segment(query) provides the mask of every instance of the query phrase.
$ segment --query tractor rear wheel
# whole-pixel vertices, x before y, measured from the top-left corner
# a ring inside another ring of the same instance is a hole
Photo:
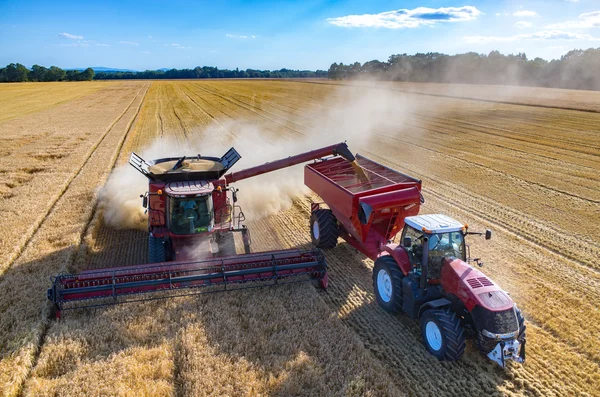
[[[387,255],[378,258],[375,262],[373,273],[373,282],[374,290],[377,301],[382,308],[387,311],[393,313],[398,313],[402,311],[403,299],[402,280],[404,276],[395,260],[391,256]]]
[[[328,209],[319,209],[312,212],[310,219],[311,238],[313,243],[317,248],[326,249],[330,249],[336,247],[339,231],[336,216]]]
[[[148,258],[150,263],[157,263],[166,261],[166,255],[165,242],[163,238],[160,238],[150,235],[148,241]]]
[[[455,361],[461,358],[464,353],[466,345],[466,339],[464,334],[464,330],[457,315],[449,309],[431,309],[424,312],[420,321],[422,334],[425,346],[428,352],[440,360],[449,361]]]

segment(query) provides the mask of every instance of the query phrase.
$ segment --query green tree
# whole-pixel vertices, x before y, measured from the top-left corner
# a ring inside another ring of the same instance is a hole
[[[81,72],[81,79],[85,81],[89,81],[93,80],[95,73],[93,69],[92,68],[88,68]]]
[[[42,66],[35,64],[34,66],[33,64],[31,71],[29,71],[28,78],[30,81],[34,81],[39,82],[45,81],[45,77],[48,70],[48,69]]]

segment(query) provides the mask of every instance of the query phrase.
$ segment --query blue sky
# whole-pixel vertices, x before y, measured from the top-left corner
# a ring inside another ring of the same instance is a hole
[[[504,53],[525,52],[528,57],[558,58],[572,48],[600,47],[600,0],[534,0],[512,1],[469,0],[370,1],[228,1],[115,1],[77,2],[14,1],[0,0],[0,66],[17,61],[29,67],[35,63],[46,66],[55,65],[65,68],[95,66],[136,69],[183,68],[206,65],[230,68],[278,69],[283,67],[297,69],[327,69],[332,62],[365,62],[373,59],[386,60],[392,54],[436,51],[451,54],[472,51],[483,53],[496,49]]]

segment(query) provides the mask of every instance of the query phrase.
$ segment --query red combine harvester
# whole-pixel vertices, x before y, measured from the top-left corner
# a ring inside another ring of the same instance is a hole
[[[503,367],[508,359],[521,363],[525,360],[525,325],[523,316],[508,294],[481,272],[468,264],[471,260],[481,266],[479,259],[471,259],[465,237],[470,234],[483,235],[468,231],[468,227],[444,215],[417,215],[423,199],[420,193],[421,181],[388,168],[357,154],[355,164],[338,157],[305,166],[305,184],[321,197],[325,203],[313,203],[310,221],[310,232],[314,246],[324,249],[335,248],[339,236],[374,261],[373,284],[377,301],[382,308],[391,313],[406,312],[412,319],[419,319],[425,346],[430,353],[439,359],[453,361],[458,359],[464,354],[466,337],[474,338],[481,352]],[[400,231],[401,246],[392,242]],[[489,229],[485,234],[486,239],[492,238]]]
[[[187,289],[196,289],[193,293],[210,292],[227,289],[227,285],[238,285],[242,287],[262,286],[266,283],[286,283],[318,279],[323,288],[327,287],[327,269],[325,260],[320,250],[285,250],[268,252],[250,253],[251,238],[248,228],[242,224],[245,218],[237,203],[237,191],[229,184],[245,179],[326,156],[342,156],[349,161],[355,161],[345,142],[232,173],[226,174],[241,157],[233,147],[221,158],[198,156],[175,158],[164,158],[147,162],[132,152],[130,164],[149,179],[149,191],[142,196],[143,206],[147,209],[149,230],[148,245],[149,264],[141,265],[87,270],[75,275],[63,274],[53,277],[47,296],[54,304],[58,318],[62,310],[101,306],[122,302],[121,297],[152,292],[170,292],[165,297],[176,296],[172,292]],[[236,255],[234,233],[241,233],[245,254]]]

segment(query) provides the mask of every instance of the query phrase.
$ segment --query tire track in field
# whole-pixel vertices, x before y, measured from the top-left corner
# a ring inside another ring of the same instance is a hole
[[[492,136],[525,143],[542,146],[546,148],[560,151],[564,151],[566,156],[578,158],[575,154],[569,156],[569,153],[574,152],[582,154],[586,156],[597,157],[597,153],[593,151],[589,151],[570,147],[565,147],[561,145],[555,145],[551,143],[545,143],[541,140],[529,139],[517,137],[513,135],[530,135],[525,133],[521,133],[517,131],[509,131],[513,136],[499,133],[495,133],[489,130],[493,130],[506,131],[497,127],[491,126],[486,129],[485,127],[479,127],[483,129],[474,128],[472,125],[469,129],[477,132],[483,135],[490,135]],[[468,125],[468,123],[463,122],[456,118],[454,124],[463,124]],[[439,128],[443,128],[444,124],[441,126],[435,125]],[[546,140],[553,140],[546,136]],[[432,122],[428,123],[436,125]],[[592,159],[587,161],[593,161]],[[558,138],[556,141],[559,142]]]
[[[130,108],[141,91],[142,89],[138,90],[133,98],[126,108],[110,125],[88,152],[85,159],[79,168],[70,176],[57,195],[52,201],[46,212],[30,230],[26,239],[20,246],[3,267],[1,274],[7,271],[20,257],[24,251],[28,248],[30,243],[39,230],[43,225],[56,206],[57,203],[69,188],[74,180],[81,172],[88,163],[90,159],[112,129],[127,112]]]
[[[556,137],[552,135],[535,133],[529,129],[522,131],[515,131],[500,127],[485,125],[471,121],[467,121],[459,118],[453,118],[446,116],[425,114],[421,113],[415,113],[417,116],[425,118],[431,118],[450,121],[454,123],[458,123],[475,127],[487,129],[491,129],[508,133],[513,134],[523,135],[534,138],[534,142],[537,143],[540,141],[549,140],[561,144],[566,144],[587,148],[600,149],[599,146],[592,145],[588,142],[584,142],[564,137]],[[536,123],[519,121],[518,126],[533,126],[535,130],[541,130],[544,126],[544,122]],[[570,128],[562,126],[559,122],[557,125],[553,126],[552,130],[563,133],[568,132],[572,132],[573,129],[581,129],[579,128]],[[487,116],[498,121],[508,120],[506,116],[501,113]],[[510,121],[515,121],[515,118],[510,118]],[[548,145],[555,148],[557,145]]]
[[[557,149],[566,151],[565,153],[550,152],[559,157],[553,157],[543,153],[533,152],[535,144],[531,144],[532,151],[528,152],[517,147],[510,146],[496,142],[485,142],[486,145],[500,148],[507,151],[521,153],[528,156],[534,156],[549,160],[552,162],[558,162],[574,165],[572,167],[553,165],[554,168],[558,168],[567,172],[572,172],[574,167],[591,171],[596,172],[598,168],[564,159],[570,157],[568,152],[564,149],[555,148]],[[444,135],[448,135],[450,132],[460,134],[466,136],[463,138],[455,137],[464,141],[468,141],[471,138],[476,137],[480,138],[480,135],[486,136],[478,130],[469,128],[453,130],[449,131],[437,126],[437,124],[434,129],[431,125],[416,124],[411,126]],[[415,119],[415,122],[420,123],[424,120]],[[594,180],[600,180],[600,177]],[[408,126],[412,125],[407,123]]]
[[[193,103],[196,107],[198,109],[209,117],[213,123],[217,125],[218,127],[232,135],[233,137],[237,137],[237,136],[234,132],[229,130],[212,114],[202,106],[178,85],[178,87],[181,93],[182,93],[187,97],[189,101]],[[205,102],[207,102],[204,98],[198,97],[201,99]]]
[[[532,113],[525,115],[519,112],[515,114],[511,111],[511,117],[507,117],[507,111],[503,111],[491,113],[488,111],[485,115],[488,120],[496,123],[508,120],[512,123],[517,122],[519,127],[530,127],[525,130],[531,129],[538,130],[542,130],[547,128],[549,120],[553,121],[551,132],[560,135],[566,133],[577,132],[580,138],[588,138],[585,140],[575,140],[567,138],[564,141],[560,138],[549,137],[546,135],[536,135],[542,138],[545,138],[560,142],[566,142],[578,146],[584,146],[590,143],[594,143],[594,131],[589,129],[589,118],[587,117],[582,121],[576,121],[570,118],[564,118],[556,119],[549,115]],[[475,122],[470,119],[460,121],[475,126],[485,128],[486,126]],[[448,118],[443,116],[433,116],[436,118]],[[497,129],[503,131],[503,128],[498,127]],[[592,147],[600,149],[597,145]],[[596,118],[593,114],[589,116]]]
[[[254,109],[259,109],[254,106],[249,105],[245,104],[236,103],[233,98],[228,98],[215,92],[213,92],[203,87],[199,84],[194,84],[195,86],[208,93],[214,95],[223,99],[224,100],[237,106],[245,109],[251,112],[280,126],[296,134],[305,135],[299,131],[277,121],[265,116],[265,115],[258,112]],[[293,123],[292,121],[288,120],[286,121]]]
[[[510,164],[506,165],[506,159],[516,153],[520,154],[514,157],[524,160],[523,166],[529,166],[534,167],[541,172],[541,176],[550,177],[554,179],[561,178],[561,182],[593,192],[600,191],[589,184],[590,180],[600,182],[600,176],[597,177],[595,168],[579,164],[560,158],[554,158],[537,153],[530,152],[491,142],[486,142],[474,150],[466,154],[485,160],[489,159],[491,163],[497,163],[498,171],[503,167],[510,169]],[[463,153],[462,147],[469,144],[474,135],[460,130],[449,130],[433,128],[429,126],[424,127],[419,124],[406,124],[422,131],[431,133],[432,138],[425,138],[418,135],[412,135],[410,131],[402,131],[403,135],[410,136],[436,146],[444,147],[438,143],[436,135],[444,139],[449,138],[452,143],[445,147],[454,152]],[[499,148],[504,151],[492,152],[495,148]],[[570,192],[566,194],[575,194]],[[534,183],[540,182],[530,181]]]
[[[24,386],[30,378],[37,364],[46,339],[47,334],[51,326],[53,312],[46,313],[48,317],[43,321],[41,331],[37,343],[34,347],[32,364],[28,370],[25,377],[21,381],[18,390],[17,396],[21,397],[24,390]],[[64,268],[66,270],[73,264],[79,255],[83,240],[89,231],[90,226],[97,213],[98,205],[98,195],[96,192],[92,204],[92,208],[85,220],[84,225],[79,235],[72,254],[70,255]],[[118,144],[112,159],[107,173],[107,177],[115,165],[125,141],[129,134],[136,120],[137,120],[146,96],[151,84],[148,84],[146,88],[134,115],[126,127],[125,133]],[[114,126],[129,110],[144,88],[143,87],[135,93],[137,94],[127,107],[125,112],[112,124],[107,133],[111,131]],[[94,155],[97,149],[104,140],[105,135],[87,159],[84,164],[79,170],[76,177],[73,180],[77,179],[85,166]]]
[[[504,220],[510,220],[515,218],[521,218],[520,223],[524,226],[518,230],[523,234],[517,233],[517,235],[539,247],[544,248],[555,254],[566,258],[593,271],[598,272],[597,265],[593,258],[600,257],[600,248],[589,242],[583,242],[576,238],[569,236],[562,232],[550,226],[546,225],[543,227],[528,221],[524,215],[518,215],[514,209],[504,208],[502,214],[497,214],[498,210],[492,212],[501,219],[487,218],[485,219],[499,227],[505,227],[502,225],[512,224]],[[564,244],[554,244],[545,242],[549,232],[552,241],[557,239],[553,236],[561,236],[560,241],[564,242],[565,237],[573,241],[567,246],[581,248],[581,244],[589,246],[583,250],[589,255],[591,254],[592,258],[584,257],[583,259],[579,250],[573,249],[566,253],[565,252]],[[538,229],[539,233],[532,237],[530,232],[532,228]],[[428,178],[432,180],[439,180],[429,174]],[[411,170],[410,172],[423,173],[422,171]],[[586,198],[578,197],[584,200],[596,202]],[[420,146],[412,143],[403,141],[403,143],[408,143],[415,146]],[[556,247],[563,247],[563,251],[559,251]],[[262,117],[267,120],[271,121],[268,117]],[[456,188],[456,185],[448,186],[449,187]],[[420,147],[427,150],[433,150],[428,148]],[[246,102],[245,106],[252,106]],[[389,139],[398,139],[391,137],[386,137]],[[514,215],[508,217],[506,213]],[[445,153],[437,152],[443,155],[447,155]],[[528,184],[529,181],[521,179]],[[480,201],[485,204],[485,199]],[[296,125],[308,128],[296,123]],[[496,203],[496,207],[501,205]]]
[[[182,130],[184,135],[184,139],[189,143],[190,142],[187,129],[186,128],[181,118],[178,114],[174,106],[173,108],[173,113],[177,119]]]
[[[433,152],[441,156],[450,158],[459,162],[469,164],[503,176],[507,179],[520,181],[529,184],[537,186],[543,190],[547,190],[559,194],[571,197],[584,203],[600,204],[600,200],[585,197],[549,186],[541,183],[523,178],[498,169],[493,168],[484,164],[479,163],[473,160],[468,160],[449,154],[445,152],[421,145],[405,140],[398,138],[400,137],[386,135],[380,132],[376,135],[401,142],[406,145],[414,146],[426,151]]]
[[[572,111],[590,113],[600,113],[600,110],[578,108],[566,106],[552,105],[535,104],[519,102],[487,99],[473,97],[446,95],[448,94],[439,94],[411,91],[388,87],[381,87],[365,85],[360,85],[360,87],[371,89],[392,91],[421,96],[448,98],[479,102],[492,103],[540,108],[549,109],[555,109]],[[332,83],[312,81],[292,80],[295,82],[307,84],[317,84],[347,87],[356,87],[350,84],[340,83]]]

